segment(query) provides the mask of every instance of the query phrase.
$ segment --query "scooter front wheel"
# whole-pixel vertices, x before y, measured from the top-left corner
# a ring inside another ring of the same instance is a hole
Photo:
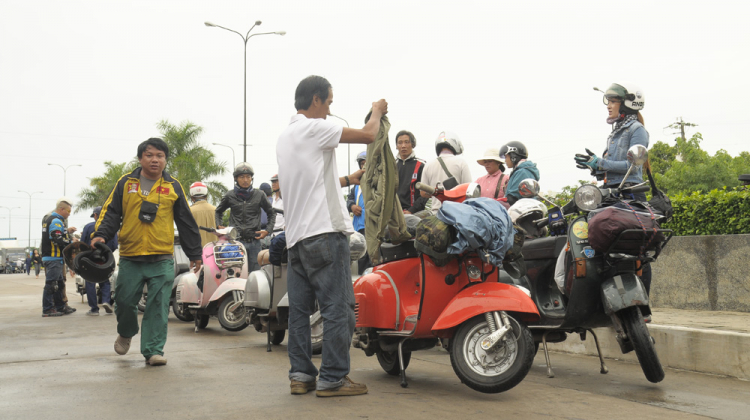
[[[228,297],[222,301],[219,307],[218,314],[217,314],[220,325],[228,331],[237,332],[243,330],[248,326],[247,319],[248,312],[246,307],[240,301],[240,305],[235,308],[233,312],[229,308],[236,303],[234,299]]]
[[[451,341],[450,350],[451,363],[456,374],[466,385],[477,391],[485,393],[497,393],[506,391],[512,388],[522,381],[528,373],[532,365],[535,354],[533,338],[528,328],[508,314],[512,328],[498,344],[486,351],[481,348],[481,341],[491,333],[484,316],[480,315],[464,322],[458,329]]]
[[[620,311],[621,320],[635,351],[636,355],[647,380],[653,383],[658,383],[664,379],[665,373],[657,355],[656,350],[641,312],[637,306],[633,306]]]

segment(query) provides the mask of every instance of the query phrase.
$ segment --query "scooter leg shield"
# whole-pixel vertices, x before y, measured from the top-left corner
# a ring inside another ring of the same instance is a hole
[[[643,284],[635,273],[624,273],[605,280],[601,283],[602,299],[605,313],[610,316],[619,311],[628,307],[637,306],[641,307],[644,315],[650,314],[649,303],[649,299]]]

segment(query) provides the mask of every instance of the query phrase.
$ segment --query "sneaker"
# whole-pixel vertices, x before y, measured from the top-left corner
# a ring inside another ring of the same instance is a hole
[[[295,380],[291,380],[290,387],[292,395],[299,395],[308,393],[310,391],[315,390],[316,386],[316,381],[306,382],[299,381]]]
[[[157,355],[153,355],[146,360],[146,363],[151,366],[162,366],[167,364],[167,359],[161,355],[155,354]]]
[[[90,310],[84,315],[91,316],[99,316],[99,312],[97,311],[95,312],[91,310]]]
[[[56,317],[61,316],[64,314],[53,309],[51,309],[47,311],[43,311],[42,317]]]
[[[321,390],[320,389],[316,390],[316,395],[320,397],[353,396],[367,394],[368,392],[367,386],[364,384],[359,384],[352,382],[346,375],[343,379],[343,383],[340,387],[331,389]]]
[[[111,314],[113,313],[113,309],[110,303],[103,303],[102,306],[107,314]]]
[[[119,335],[118,336],[114,344],[114,349],[117,354],[124,355],[129,351],[131,340],[131,338],[126,338]]]
[[[66,304],[62,310],[63,315],[67,315],[76,312],[76,309],[71,307]]]

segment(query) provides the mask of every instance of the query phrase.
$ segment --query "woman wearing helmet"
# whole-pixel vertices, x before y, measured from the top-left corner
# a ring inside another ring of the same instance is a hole
[[[258,270],[257,256],[261,249],[261,240],[268,235],[268,230],[261,230],[261,209],[265,211],[268,217],[267,225],[274,226],[276,214],[265,193],[252,187],[254,172],[252,166],[246,162],[242,162],[236,166],[233,173],[235,181],[234,189],[227,192],[215,210],[215,222],[218,228],[223,228],[222,222],[224,211],[231,209],[229,225],[238,228],[240,235],[240,240],[246,249],[250,271]]]
[[[577,154],[575,158],[578,168],[588,169],[600,180],[604,180],[604,188],[618,188],[628,170],[627,152],[633,145],[642,145],[647,148],[649,144],[649,135],[644,126],[644,121],[640,112],[643,108],[645,103],[645,97],[642,90],[632,84],[626,83],[619,84],[613,83],[604,93],[603,101],[607,108],[608,115],[606,120],[608,124],[612,124],[612,130],[607,138],[606,147],[601,158],[590,152],[586,154]],[[635,167],[625,180],[625,187],[643,182],[642,167]],[[643,270],[641,278],[647,293],[650,293],[651,275],[651,269],[650,264],[645,264]],[[645,202],[646,198],[645,193],[629,194],[627,198],[631,198]],[[648,316],[646,322],[651,322]]]
[[[644,126],[643,119],[640,112],[644,107],[645,99],[643,92],[632,84],[614,84],[610,86],[604,93],[603,101],[608,111],[607,123],[612,125],[612,130],[607,139],[603,156],[599,157],[592,153],[582,154],[577,154],[575,160],[579,168],[588,169],[600,180],[604,180],[604,187],[618,187],[628,170],[627,153],[630,148],[635,145],[649,146],[649,135]],[[642,168],[638,167],[633,170],[625,181],[627,186],[643,182]],[[645,195],[641,194],[635,198],[645,200]]]
[[[512,205],[521,198],[518,188],[522,180],[530,179],[540,180],[540,174],[535,163],[528,160],[528,151],[526,147],[523,143],[516,141],[510,141],[499,149],[499,157],[505,160],[506,164],[509,168],[513,168],[508,181],[505,194],[509,205]]]

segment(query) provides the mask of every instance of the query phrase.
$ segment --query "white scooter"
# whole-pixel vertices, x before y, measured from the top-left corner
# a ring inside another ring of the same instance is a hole
[[[194,272],[189,271],[178,276],[175,298],[175,307],[180,312],[189,311],[195,318],[195,331],[206,328],[210,316],[216,316],[224,329],[234,332],[244,330],[248,325],[247,318],[248,312],[243,304],[248,271],[247,255],[244,246],[237,239],[238,231],[232,227],[217,229],[200,227],[200,229],[214,233],[218,236],[218,240],[207,244],[203,249],[202,257],[203,265],[199,278]]]

